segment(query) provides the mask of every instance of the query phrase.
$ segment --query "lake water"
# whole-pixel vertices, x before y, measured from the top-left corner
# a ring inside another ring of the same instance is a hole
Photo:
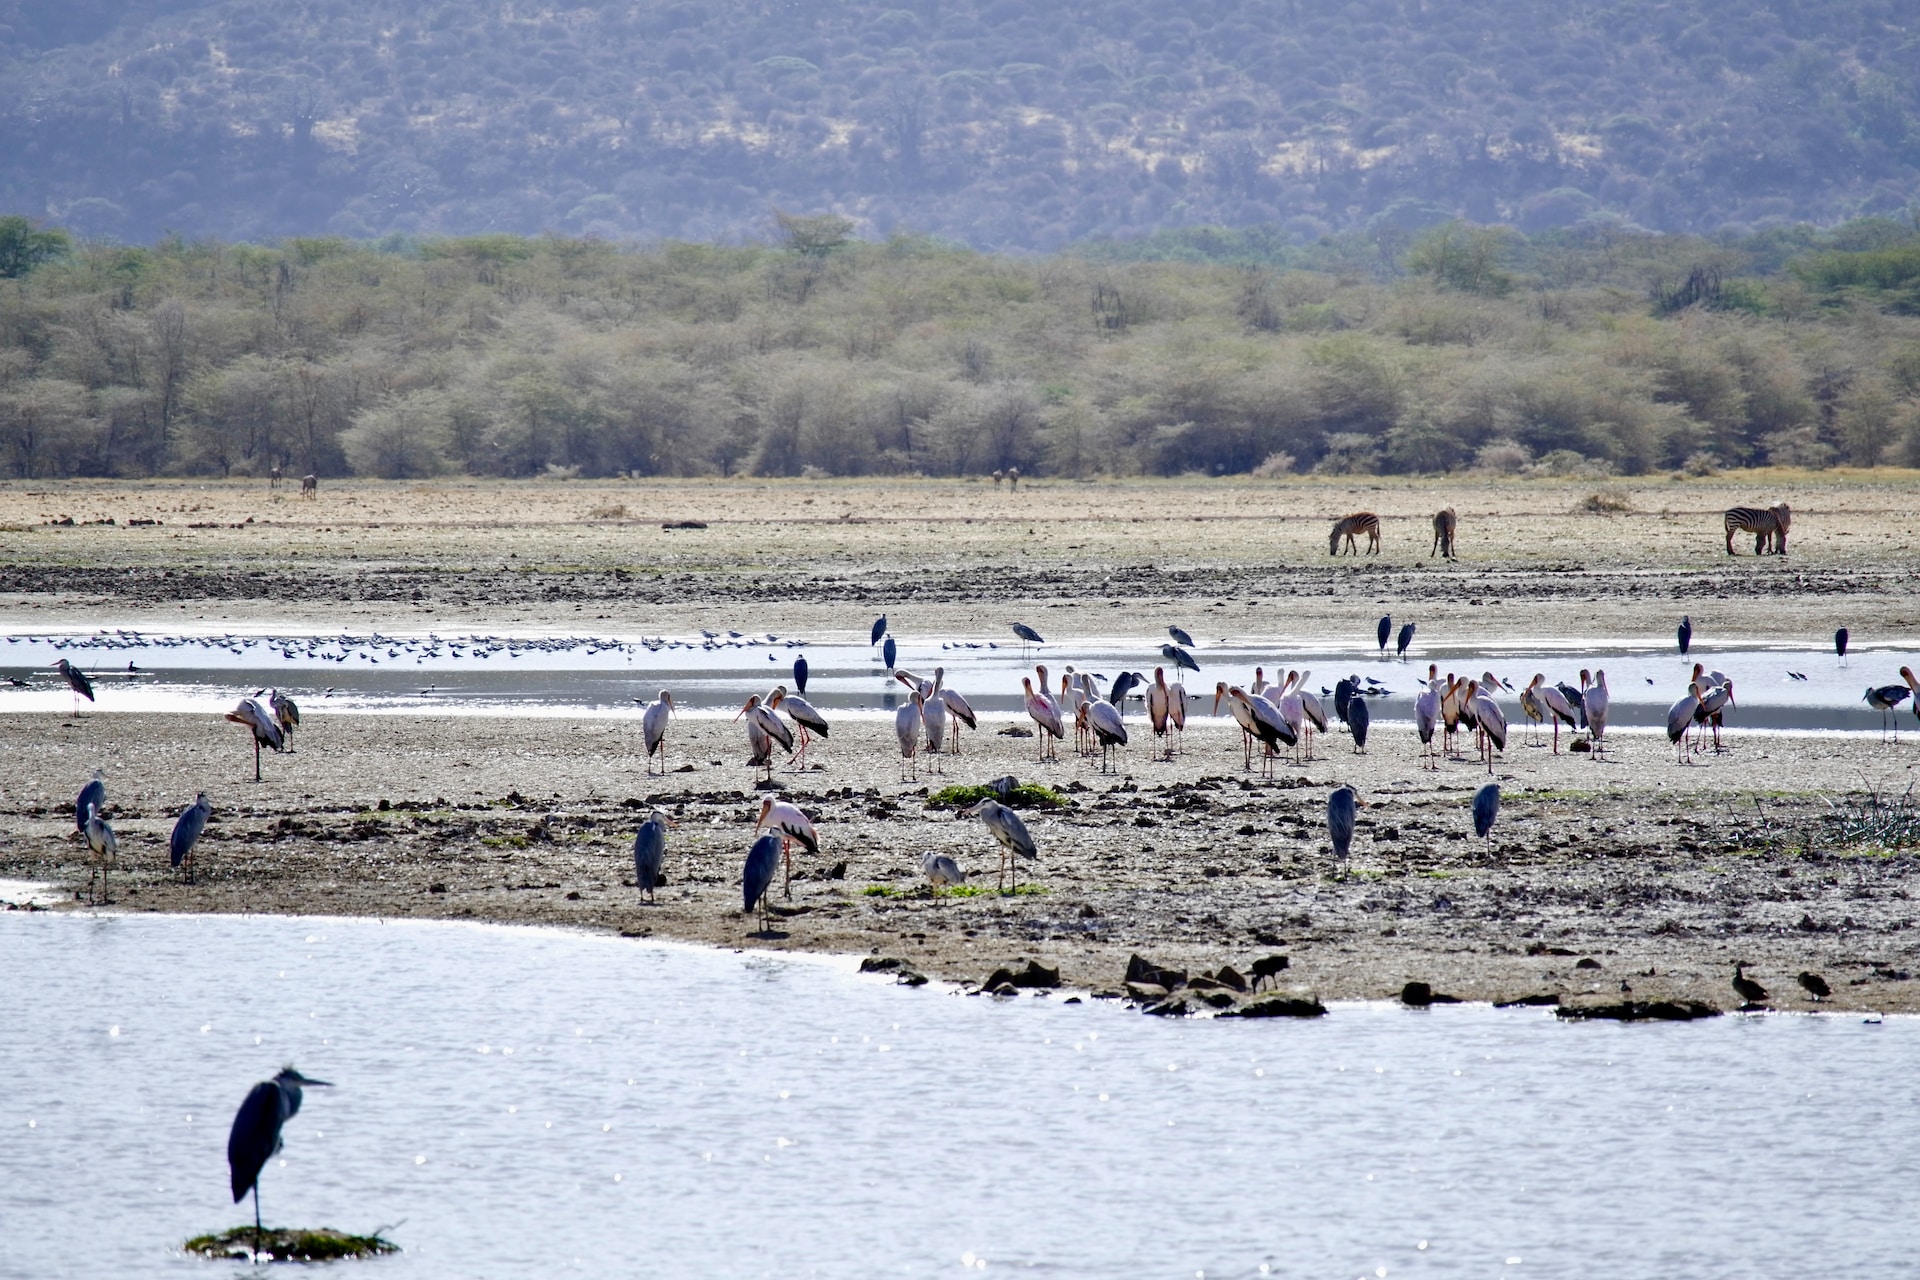
[[[672,689],[683,715],[733,715],[749,693],[792,682],[792,661],[803,654],[811,667],[807,698],[823,711],[852,716],[886,716],[905,696],[873,648],[859,644],[817,644],[792,636],[641,637],[408,633],[298,634],[281,632],[155,633],[109,630],[90,633],[20,632],[0,636],[0,673],[23,684],[0,686],[0,711],[56,713],[72,704],[63,680],[48,667],[62,655],[93,675],[99,711],[224,713],[239,695],[272,685],[299,699],[304,712],[583,717],[633,716],[662,689]],[[1702,642],[1683,660],[1670,639],[1646,642],[1595,639],[1453,646],[1418,642],[1407,663],[1383,658],[1374,645],[1222,640],[1196,652],[1203,671],[1186,676],[1198,710],[1208,710],[1215,681],[1249,684],[1258,665],[1273,679],[1287,666],[1312,670],[1311,687],[1329,689],[1344,674],[1376,681],[1375,721],[1409,721],[1416,685],[1430,661],[1464,676],[1490,669],[1519,688],[1536,672],[1575,684],[1581,667],[1607,670],[1617,726],[1663,726],[1665,709],[1682,696],[1694,659],[1731,676],[1737,694],[1729,725],[1744,729],[1879,733],[1882,718],[1861,701],[1866,685],[1899,684],[1898,667],[1920,662],[1913,651],[1862,643],[1841,667],[1830,649],[1783,645],[1721,648]],[[1018,643],[979,638],[900,642],[897,664],[929,679],[937,665],[980,713],[1022,714],[1020,678],[1040,660],[1057,676],[1069,665],[1105,675],[1164,664],[1154,637],[1116,637],[1045,646],[1024,656]],[[1512,722],[1522,720],[1514,694],[1500,695]]]
[[[537,930],[326,919],[26,915],[0,913],[0,966],[14,992],[0,1025],[0,1274],[25,1278],[252,1273],[172,1252],[180,1240],[251,1216],[228,1200],[223,1149],[233,1111],[250,1086],[288,1061],[338,1087],[311,1090],[262,1186],[268,1222],[386,1231],[406,1252],[340,1273],[374,1276],[856,1277],[1007,1273],[1060,1277],[1585,1277],[1906,1276],[1920,1266],[1910,1195],[1920,1176],[1920,1019],[1735,1016],[1686,1025],[1563,1024],[1543,1011],[1341,1005],[1317,1022],[1163,1022],[1090,1000],[968,998],[936,985],[913,991],[851,972],[851,962],[709,951]]]

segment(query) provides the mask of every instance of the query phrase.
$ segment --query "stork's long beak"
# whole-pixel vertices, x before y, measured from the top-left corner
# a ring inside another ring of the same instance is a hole
[[[750,699],[743,706],[740,712],[737,713],[733,720],[737,720],[743,716],[749,710],[754,706],[754,699]]]
[[[293,1081],[304,1086],[325,1087],[333,1087],[331,1082],[307,1077],[289,1067],[283,1074],[291,1077]]]

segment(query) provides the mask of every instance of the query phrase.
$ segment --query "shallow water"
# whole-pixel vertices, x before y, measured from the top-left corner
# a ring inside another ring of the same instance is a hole
[[[905,689],[887,674],[875,647],[810,643],[799,637],[440,636],[436,634],[150,633],[106,631],[87,634],[23,633],[0,636],[0,673],[26,685],[0,687],[0,712],[59,712],[72,698],[50,664],[63,655],[94,676],[98,710],[222,713],[242,694],[273,685],[318,712],[581,717],[638,716],[641,702],[671,688],[684,715],[732,715],[748,695],[792,680],[793,659],[804,654],[811,668],[806,698],[825,712],[859,716],[883,716],[901,703]],[[1536,672],[1574,684],[1582,667],[1607,670],[1618,727],[1663,725],[1665,709],[1682,696],[1695,659],[1733,678],[1736,704],[1728,725],[1748,729],[1880,732],[1881,716],[1861,701],[1866,685],[1899,684],[1898,667],[1920,662],[1913,652],[1864,644],[1841,666],[1831,651],[1785,646],[1718,649],[1703,643],[1683,660],[1670,641],[1528,640],[1473,646],[1416,645],[1407,663],[1383,658],[1374,646],[1224,641],[1198,650],[1202,671],[1186,676],[1198,712],[1208,710],[1215,681],[1249,684],[1258,666],[1272,679],[1286,666],[1311,670],[1311,687],[1328,690],[1344,674],[1376,682],[1375,721],[1409,721],[1415,685],[1430,663],[1474,677],[1487,669],[1519,688]],[[1163,665],[1158,639],[1117,637],[1041,647],[1023,657],[1020,646],[987,639],[900,644],[897,664],[929,679],[938,666],[979,712],[1021,714],[1021,678],[1040,660],[1057,676],[1069,665],[1105,675]],[[1522,719],[1514,694],[1500,695],[1511,721]]]
[[[1695,1277],[1912,1274],[1917,1246],[1905,1195],[1920,1172],[1920,1019],[1732,1017],[1679,1026],[1569,1025],[1537,1010],[1340,1006],[1319,1022],[1161,1022],[1100,1003],[972,998],[854,975],[848,962],[727,953],[523,929],[286,918],[56,916],[0,913],[0,965],[18,991],[0,1025],[0,1275],[251,1274],[170,1252],[187,1235],[240,1222],[225,1187],[224,1143],[232,1113],[250,1085],[289,1061],[338,1087],[311,1091],[262,1187],[268,1221],[361,1230],[385,1226],[406,1251],[354,1275],[930,1276],[984,1268],[1064,1277],[1427,1276]]]

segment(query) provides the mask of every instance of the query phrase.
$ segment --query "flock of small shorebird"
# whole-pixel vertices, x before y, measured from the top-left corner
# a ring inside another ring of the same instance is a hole
[[[1190,695],[1179,676],[1200,670],[1192,635],[1175,625],[1160,653],[1176,674],[1123,671],[1111,679],[1067,667],[1055,687],[1045,664],[1022,678],[1025,710],[1035,727],[1001,732],[1038,738],[1038,762],[1054,761],[1071,725],[1079,754],[1111,772],[1115,750],[1128,746],[1132,737],[1124,712],[1130,700],[1142,701],[1159,761],[1182,755]],[[1316,695],[1308,686],[1311,671],[1287,671],[1271,684],[1259,667],[1248,686],[1216,682],[1211,712],[1226,711],[1242,729],[1243,767],[1269,778],[1286,749],[1296,764],[1313,759],[1314,739],[1340,724],[1357,755],[1366,753],[1370,729],[1369,698],[1390,693],[1377,680],[1348,677]],[[1467,759],[1457,740],[1462,729],[1474,734],[1474,758],[1491,776],[1508,743],[1508,720],[1495,695],[1516,689],[1489,671],[1476,678],[1444,674],[1432,663],[1412,709],[1423,769],[1439,770],[1442,758]],[[938,773],[938,756],[961,754],[961,729],[978,729],[979,718],[962,692],[948,686],[943,666],[928,679],[894,666],[896,643],[883,614],[871,628],[870,644],[881,645],[890,674],[909,694],[894,716],[903,780],[917,780],[923,765]],[[804,697],[809,673],[804,654],[793,662],[793,683],[748,698],[734,719],[745,721],[750,765],[767,771],[762,786],[773,787],[774,750],[784,750],[793,769],[805,769],[812,741],[830,736],[829,720]],[[1537,675],[1516,694],[1529,725],[1550,727],[1555,755],[1562,726],[1573,737],[1569,749],[1603,755],[1611,700],[1604,671],[1580,671],[1578,685]],[[770,928],[772,880],[784,866],[783,892],[791,898],[792,846],[819,853],[819,833],[799,805],[768,795],[763,800],[742,874],[743,912],[759,911],[763,931]],[[1732,680],[1695,662],[1685,695],[1669,709],[1665,728],[1682,764],[1707,747],[1720,752],[1726,712],[1736,706]],[[224,718],[247,728],[254,755],[254,780],[261,780],[261,750],[288,751],[301,714],[294,700],[275,688],[242,699]],[[1017,782],[1005,777],[963,814],[979,818],[998,846],[1000,889],[1022,859],[1037,859],[1037,843],[1017,812],[1006,803]],[[86,900],[105,900],[107,870],[119,850],[105,811],[104,775],[98,769],[75,801],[75,825],[93,853]],[[651,902],[663,874],[669,819],[657,810],[642,825],[634,841],[635,883]],[[179,815],[169,840],[170,863],[192,881],[194,849],[213,811],[204,791]],[[640,715],[649,771],[667,772],[667,732],[676,707],[672,693],[662,690]],[[1342,785],[1328,797],[1327,825],[1334,853],[1343,868],[1350,854],[1359,799],[1354,787]],[[1902,666],[1903,684],[1868,689],[1865,700],[1887,718],[1911,695],[1920,718],[1920,680]],[[1472,798],[1475,835],[1490,842],[1500,803],[1499,785],[1489,780]],[[950,855],[927,852],[921,868],[935,890],[964,884],[967,877]],[[1390,615],[1379,620],[1375,637],[1383,656],[1391,640],[1403,659],[1416,631],[1413,623],[1395,629]],[[62,657],[54,665],[79,699],[95,697],[88,675]],[[1037,630],[1016,622],[1012,632],[1023,645],[1045,644]],[[1693,624],[1683,617],[1676,636],[1683,657],[1691,647]],[[1835,634],[1835,652],[1845,662],[1849,633],[1843,628]]]

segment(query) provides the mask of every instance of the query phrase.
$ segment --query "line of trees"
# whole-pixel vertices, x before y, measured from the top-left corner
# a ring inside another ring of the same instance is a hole
[[[1246,261],[1235,233],[1211,233],[1171,255],[1166,242],[1065,256],[995,257],[920,238],[861,243],[843,219],[781,216],[770,244],[728,247],[674,242],[642,250],[577,238],[295,239],[268,246],[168,240],[144,248],[82,242],[0,219],[0,262],[10,226],[35,259],[0,280],[0,473],[19,476],[265,473],[270,467],[391,477],[440,475],[975,474],[1016,465],[1029,474],[1527,471],[1595,475],[1762,464],[1920,464],[1920,231],[1893,221],[1783,230],[1728,243],[1648,235],[1607,224],[1536,236],[1454,222],[1397,239],[1373,233],[1331,238],[1277,261]]]

